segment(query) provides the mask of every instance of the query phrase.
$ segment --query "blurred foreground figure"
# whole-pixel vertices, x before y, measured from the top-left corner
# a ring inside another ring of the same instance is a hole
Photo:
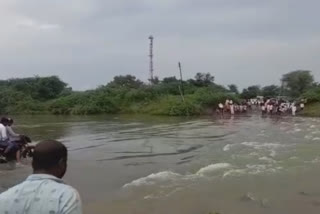
[[[81,214],[82,210],[80,197],[77,191],[73,188],[63,183],[62,178],[64,176],[67,169],[67,148],[61,143],[57,141],[49,140],[37,144],[34,150],[32,165],[33,169],[33,174],[28,177],[25,181],[8,190],[0,195],[0,214],[14,214],[18,213],[29,214]]]

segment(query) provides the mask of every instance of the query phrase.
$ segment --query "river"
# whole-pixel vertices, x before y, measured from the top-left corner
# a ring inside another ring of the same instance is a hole
[[[17,116],[15,130],[31,136],[35,142],[44,139],[59,139],[69,148],[69,167],[65,180],[80,191],[86,213],[158,214],[163,213],[206,214],[217,212],[224,214],[272,213],[309,214],[320,212],[320,118],[284,117],[262,117],[258,115],[244,115],[219,119],[209,117],[195,118],[187,118],[132,116]],[[31,167],[29,165],[13,170],[6,170],[3,165],[0,169],[0,192],[24,179],[31,171]]]

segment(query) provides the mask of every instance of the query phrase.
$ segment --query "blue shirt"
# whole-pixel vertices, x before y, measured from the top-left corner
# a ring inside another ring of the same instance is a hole
[[[75,189],[68,185],[64,184],[62,180],[50,175],[44,174],[33,174],[28,177],[25,181],[19,184],[0,194],[0,214],[17,214],[15,213],[23,214],[82,214],[82,209],[80,197],[78,193]]]

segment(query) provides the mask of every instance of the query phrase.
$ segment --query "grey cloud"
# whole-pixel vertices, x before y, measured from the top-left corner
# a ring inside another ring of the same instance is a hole
[[[235,83],[242,87],[257,83],[262,85],[277,83],[282,74],[297,69],[311,69],[319,82],[320,78],[318,58],[320,54],[320,32],[318,9],[320,5],[319,1],[281,0],[260,1],[252,0],[157,0],[120,0],[116,1],[106,0],[60,0],[50,1],[30,0],[26,1],[16,0],[3,0],[0,4],[0,42],[1,46],[0,53],[1,78],[57,74],[77,89],[87,89],[110,81],[114,75],[131,73],[144,80],[148,79],[148,35],[155,34],[155,74],[161,77],[177,74],[177,61],[182,61],[186,77],[191,77],[197,72],[210,72],[216,76],[217,82],[224,84]]]

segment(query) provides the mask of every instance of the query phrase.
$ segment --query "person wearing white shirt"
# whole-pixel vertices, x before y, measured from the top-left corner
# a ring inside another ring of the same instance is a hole
[[[62,179],[67,169],[67,148],[60,142],[52,140],[48,140],[39,143],[35,146],[32,163],[33,173],[23,182],[15,186],[0,194],[0,213],[3,214],[9,213],[38,214],[82,214],[82,206],[79,194],[74,188],[64,183]]]
[[[8,154],[14,146],[14,145],[9,142],[9,137],[8,139],[6,125],[8,121],[8,119],[4,117],[2,119],[1,117],[0,124],[0,147],[4,148],[4,155]]]

